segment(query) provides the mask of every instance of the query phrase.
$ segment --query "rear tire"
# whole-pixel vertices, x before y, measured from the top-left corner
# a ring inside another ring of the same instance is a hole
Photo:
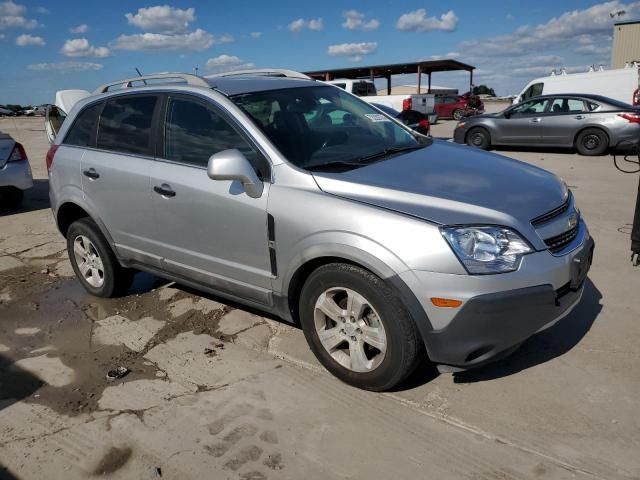
[[[609,139],[607,134],[603,130],[596,128],[587,128],[580,132],[576,138],[575,143],[575,147],[580,155],[589,156],[597,156],[602,155],[609,149]]]
[[[11,209],[18,208],[21,204],[23,200],[24,196],[24,191],[18,188],[14,187],[5,187],[0,189],[0,209],[6,208]]]
[[[124,268],[120,265],[107,241],[96,224],[90,218],[83,218],[72,223],[67,232],[67,247],[69,258],[76,276],[85,289],[94,296],[108,298],[125,295],[130,288],[134,275],[134,271]]]
[[[485,129],[480,127],[475,127],[468,132],[466,136],[466,144],[473,147],[478,148],[485,150],[489,149],[491,145],[491,140],[489,132]]]
[[[311,274],[303,286],[300,301],[300,319],[305,337],[312,351],[323,366],[339,379],[355,387],[373,391],[389,390],[403,380],[414,370],[422,350],[422,344],[416,325],[393,290],[380,278],[368,271],[350,264],[334,263],[320,267]]]
[[[463,110],[459,109],[457,109],[453,111],[452,115],[454,120],[459,121],[463,118]]]

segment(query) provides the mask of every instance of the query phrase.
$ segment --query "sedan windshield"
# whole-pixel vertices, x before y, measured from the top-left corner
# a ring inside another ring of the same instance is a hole
[[[325,168],[350,169],[369,163],[403,151],[420,148],[430,143],[430,139],[410,132],[368,104],[334,86],[318,86],[264,91],[233,96],[232,100],[260,127],[283,155],[292,163],[301,168],[313,170]]]

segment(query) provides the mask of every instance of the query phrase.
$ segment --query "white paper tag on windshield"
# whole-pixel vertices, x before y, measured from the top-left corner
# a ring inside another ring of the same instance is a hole
[[[365,114],[365,115],[370,121],[375,122],[386,122],[390,121],[388,118],[381,114]]]

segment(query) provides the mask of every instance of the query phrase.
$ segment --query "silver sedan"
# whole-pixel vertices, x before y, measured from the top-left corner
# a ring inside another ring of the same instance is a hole
[[[499,113],[479,115],[464,119],[458,123],[454,133],[454,141],[485,149],[498,145],[515,146],[559,147],[575,148],[581,155],[602,155],[609,149],[640,141],[640,108],[598,95],[559,94],[534,97],[527,101],[513,106]]]

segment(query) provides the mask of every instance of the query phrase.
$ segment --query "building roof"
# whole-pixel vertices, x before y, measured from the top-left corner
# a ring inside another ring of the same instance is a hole
[[[640,24],[640,20],[635,20],[631,21],[623,21],[614,23],[614,26],[626,25],[635,24]]]
[[[347,78],[351,79],[364,78],[369,78],[373,70],[374,77],[386,77],[392,75],[417,73],[420,66],[421,72],[425,74],[442,71],[457,71],[462,70],[472,72],[476,67],[451,59],[444,59],[442,60],[437,60],[416,62],[352,67],[351,68],[329,69],[325,69],[303,72],[307,75],[317,78],[325,78],[327,75],[333,78]]]

